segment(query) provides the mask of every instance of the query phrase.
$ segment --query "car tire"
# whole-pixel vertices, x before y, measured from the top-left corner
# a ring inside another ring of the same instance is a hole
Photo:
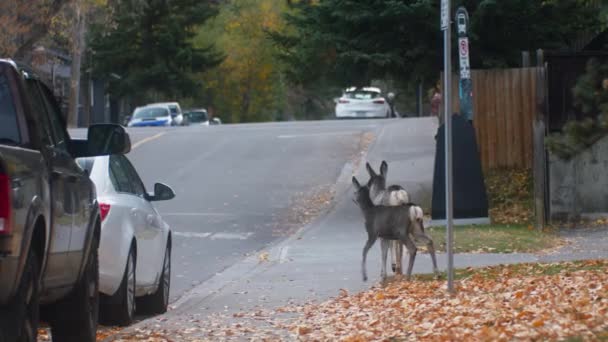
[[[148,314],[161,314],[167,311],[170,287],[171,267],[171,244],[168,240],[165,252],[162,271],[157,289],[154,293],[137,299],[137,307],[139,313]]]
[[[96,342],[96,336],[99,312],[99,287],[98,264],[98,239],[96,236],[92,242],[90,253],[84,273],[69,296],[52,306],[51,310],[50,323],[53,342]]]
[[[30,250],[26,262],[22,276],[16,293],[10,304],[6,307],[0,310],[0,341],[36,342],[40,315],[39,308],[39,260],[34,250]]]
[[[115,294],[111,296],[100,294],[100,323],[107,325],[112,325],[127,326],[132,324],[134,318],[136,306],[135,298],[136,282],[136,257],[133,245],[129,251],[121,283]]]

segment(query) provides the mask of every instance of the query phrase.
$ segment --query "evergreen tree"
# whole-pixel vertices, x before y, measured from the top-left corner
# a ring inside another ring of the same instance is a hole
[[[573,90],[574,103],[588,118],[578,121],[569,121],[564,127],[561,133],[555,133],[546,138],[546,142],[548,149],[559,157],[565,159],[569,159],[592,145],[608,133],[608,64],[601,65],[596,59],[590,59],[586,67],[586,73],[579,78]]]
[[[442,67],[443,48],[441,32],[439,28],[440,0],[373,0],[367,1],[345,0],[293,1],[293,9],[286,19],[293,28],[293,32],[276,32],[272,34],[274,40],[283,49],[281,54],[292,82],[314,88],[318,81],[340,86],[367,85],[371,79],[390,77],[414,84],[422,78],[434,84]],[[587,0],[511,0],[507,1],[489,0],[456,0],[453,8],[464,5],[470,13],[471,64],[473,68],[504,67],[519,67],[522,50],[566,48],[581,32],[598,24],[599,17]],[[456,35],[452,35],[454,61],[457,54]]]
[[[219,64],[223,58],[210,43],[208,48],[195,48],[192,43],[192,39],[196,34],[196,29],[217,13],[215,6],[206,1],[194,0],[120,0],[112,4],[110,20],[102,25],[93,26],[90,38],[90,45],[93,51],[92,66],[95,74],[110,80],[110,91],[119,96],[127,94],[144,97],[154,94],[169,98],[173,98],[195,94],[200,86],[196,75]],[[108,77],[115,74],[119,77]]]

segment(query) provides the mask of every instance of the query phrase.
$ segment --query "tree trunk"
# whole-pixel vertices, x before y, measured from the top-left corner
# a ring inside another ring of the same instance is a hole
[[[85,17],[86,19],[84,8],[81,0],[79,0],[74,2],[74,13],[75,23],[73,31],[72,63],[71,68],[71,73],[70,92],[68,104],[68,119],[67,121],[68,127],[78,127],[78,112],[80,92],[80,82],[81,72],[82,56],[85,44]]]

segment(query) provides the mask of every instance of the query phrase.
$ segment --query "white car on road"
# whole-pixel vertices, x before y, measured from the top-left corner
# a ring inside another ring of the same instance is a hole
[[[353,87],[345,90],[342,96],[336,100],[335,114],[337,118],[387,118],[391,116],[391,109],[385,98],[381,96],[381,92],[379,88],[371,87],[357,88]]]
[[[172,117],[173,121],[172,120],[172,125],[177,126],[184,126],[188,125],[188,121],[184,120],[184,116],[181,108],[178,102],[164,102],[162,103],[158,103],[148,104],[148,106],[165,106],[169,109],[171,117]]]
[[[135,169],[124,155],[112,155],[92,158],[82,158],[77,161],[89,174],[96,187],[102,223],[99,251],[99,289],[101,293],[100,310],[100,321],[105,324],[129,325],[133,320],[136,307],[139,313],[157,314],[166,312],[169,297],[171,265],[171,230],[152,204],[153,201],[169,200],[176,196],[171,188],[161,183],[155,183],[154,193],[148,193]]]

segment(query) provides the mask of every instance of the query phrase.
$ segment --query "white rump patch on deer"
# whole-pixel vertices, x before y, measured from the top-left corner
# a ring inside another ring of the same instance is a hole
[[[397,206],[409,203],[409,197],[408,193],[404,190],[398,190],[396,191],[381,191],[372,201],[374,205]]]
[[[410,218],[411,221],[422,220],[423,218],[423,212],[421,207],[417,206],[411,206],[409,210]]]
[[[397,190],[399,191],[394,191],[390,192],[389,202],[392,203],[389,205],[396,205],[405,204],[409,202],[409,197],[408,193],[404,190]]]

